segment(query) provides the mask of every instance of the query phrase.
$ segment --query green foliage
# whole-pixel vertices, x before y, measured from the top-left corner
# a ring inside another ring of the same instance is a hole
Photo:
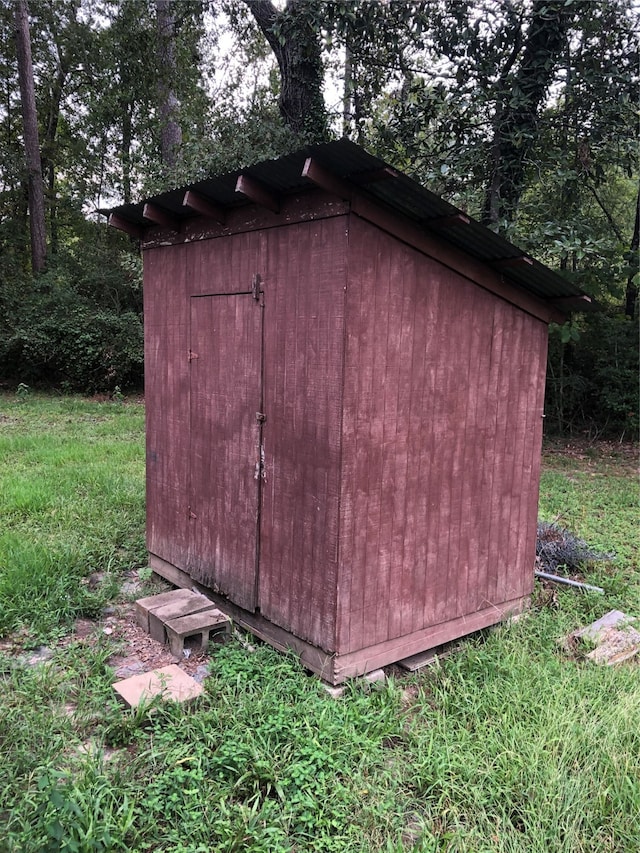
[[[114,789],[113,780],[106,775],[100,765],[88,767],[79,779],[70,780],[67,774],[58,772],[45,773],[38,780],[38,787],[41,797],[39,808],[39,818],[43,825],[47,840],[42,848],[43,853],[57,853],[62,850],[71,853],[106,853],[119,850],[129,850],[124,840],[133,822],[134,808],[126,794],[121,795]]]
[[[553,327],[550,342],[549,367],[545,407],[550,431],[563,433],[586,432],[592,435],[637,438],[640,430],[640,394],[638,386],[640,371],[638,330],[636,321],[618,314],[610,315],[602,312],[586,316],[575,326]]]
[[[0,5],[0,310],[7,320],[0,330],[0,383],[51,384],[70,389],[108,392],[140,386],[142,375],[140,261],[125,240],[91,221],[97,209],[285,153],[330,133],[345,132],[474,215],[487,216],[487,196],[504,208],[493,224],[524,249],[567,275],[608,308],[623,304],[629,275],[638,270],[631,243],[637,186],[638,10],[631,0],[539,0],[521,5],[490,0],[463,3],[417,0],[411,3],[290,1],[273,7],[271,26],[256,25],[256,9],[270,4],[174,2],[176,71],[170,83],[180,106],[183,144],[175,166],[167,170],[159,158],[158,39],[155,4],[126,0],[63,1],[31,4],[32,47],[46,189],[49,269],[40,281],[33,282],[29,273],[29,238],[12,4]],[[635,400],[625,390],[634,355],[632,336],[603,333],[612,350],[592,346],[588,320],[579,340],[552,343],[550,409],[557,429],[590,422],[603,431],[637,429],[623,414]],[[287,128],[276,102],[301,75],[306,83],[297,92],[318,94],[297,134]],[[502,199],[493,179],[501,158],[509,173]],[[517,184],[518,209],[510,210],[508,183]],[[321,97],[320,75],[332,82],[325,89],[326,110]],[[271,50],[262,32],[271,34]]]
[[[110,392],[117,386],[126,390],[142,387],[143,363],[143,340],[141,315],[141,267],[139,258],[133,255],[120,236],[85,222],[82,229],[85,233],[72,238],[68,248],[51,262],[47,271],[35,281],[24,281],[20,289],[0,284],[0,300],[8,319],[0,332],[0,375],[5,381],[57,386],[67,391]],[[87,254],[84,239],[93,239],[92,252]]]

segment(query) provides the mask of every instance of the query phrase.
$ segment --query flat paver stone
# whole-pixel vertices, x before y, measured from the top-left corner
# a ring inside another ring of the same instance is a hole
[[[627,661],[640,653],[640,631],[638,630],[639,620],[614,609],[583,629],[573,632],[570,637],[584,639],[595,644],[595,648],[586,655],[588,659],[598,664],[613,665]]]
[[[152,671],[133,676],[113,684],[113,688],[129,707],[134,707],[157,696],[161,696],[165,700],[184,702],[195,698],[201,694],[204,688],[176,664],[172,664]]]

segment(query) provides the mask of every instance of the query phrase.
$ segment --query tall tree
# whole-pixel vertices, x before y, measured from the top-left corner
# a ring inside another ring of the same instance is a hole
[[[570,25],[574,16],[573,0],[535,0],[527,33],[524,38],[516,24],[514,47],[500,76],[499,84],[499,97],[495,113],[491,151],[491,174],[485,195],[483,218],[486,223],[497,223],[504,218],[512,221],[525,184],[525,169],[528,156],[535,144],[540,111],[555,73],[559,58],[563,55]],[[515,19],[516,14],[510,0],[504,0],[510,15]]]
[[[27,170],[32,269],[36,273],[42,272],[45,268],[47,251],[46,242],[45,208],[36,105],[28,7],[27,0],[16,0],[15,15],[15,25],[19,81],[23,121],[23,131],[25,155]]]
[[[320,39],[320,22],[323,16],[322,3],[317,0],[288,0],[284,10],[279,11],[270,0],[247,0],[248,6],[277,59],[281,80],[279,102],[280,113],[284,122],[295,134],[316,141],[326,138],[328,133],[328,124],[323,95],[324,72]]]
[[[160,124],[160,147],[162,164],[170,168],[175,167],[182,142],[182,131],[180,123],[180,102],[176,93],[176,81],[178,73],[176,54],[176,21],[172,0],[156,0],[156,13],[158,40],[158,93]]]

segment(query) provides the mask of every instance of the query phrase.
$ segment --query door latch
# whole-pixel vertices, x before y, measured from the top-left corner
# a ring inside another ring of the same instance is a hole
[[[254,300],[259,301],[260,299],[260,292],[261,294],[260,286],[262,282],[260,274],[256,273],[253,277],[252,282],[252,295]]]

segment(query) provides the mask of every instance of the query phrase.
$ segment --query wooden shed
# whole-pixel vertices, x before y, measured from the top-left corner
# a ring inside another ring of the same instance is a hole
[[[334,684],[495,623],[525,607],[533,582],[548,322],[586,298],[577,289],[497,235],[351,142],[341,139],[111,211],[110,223],[138,237],[143,248],[147,426],[147,537],[151,568],[174,583],[203,589],[240,624],[279,648],[294,647],[306,665]]]

